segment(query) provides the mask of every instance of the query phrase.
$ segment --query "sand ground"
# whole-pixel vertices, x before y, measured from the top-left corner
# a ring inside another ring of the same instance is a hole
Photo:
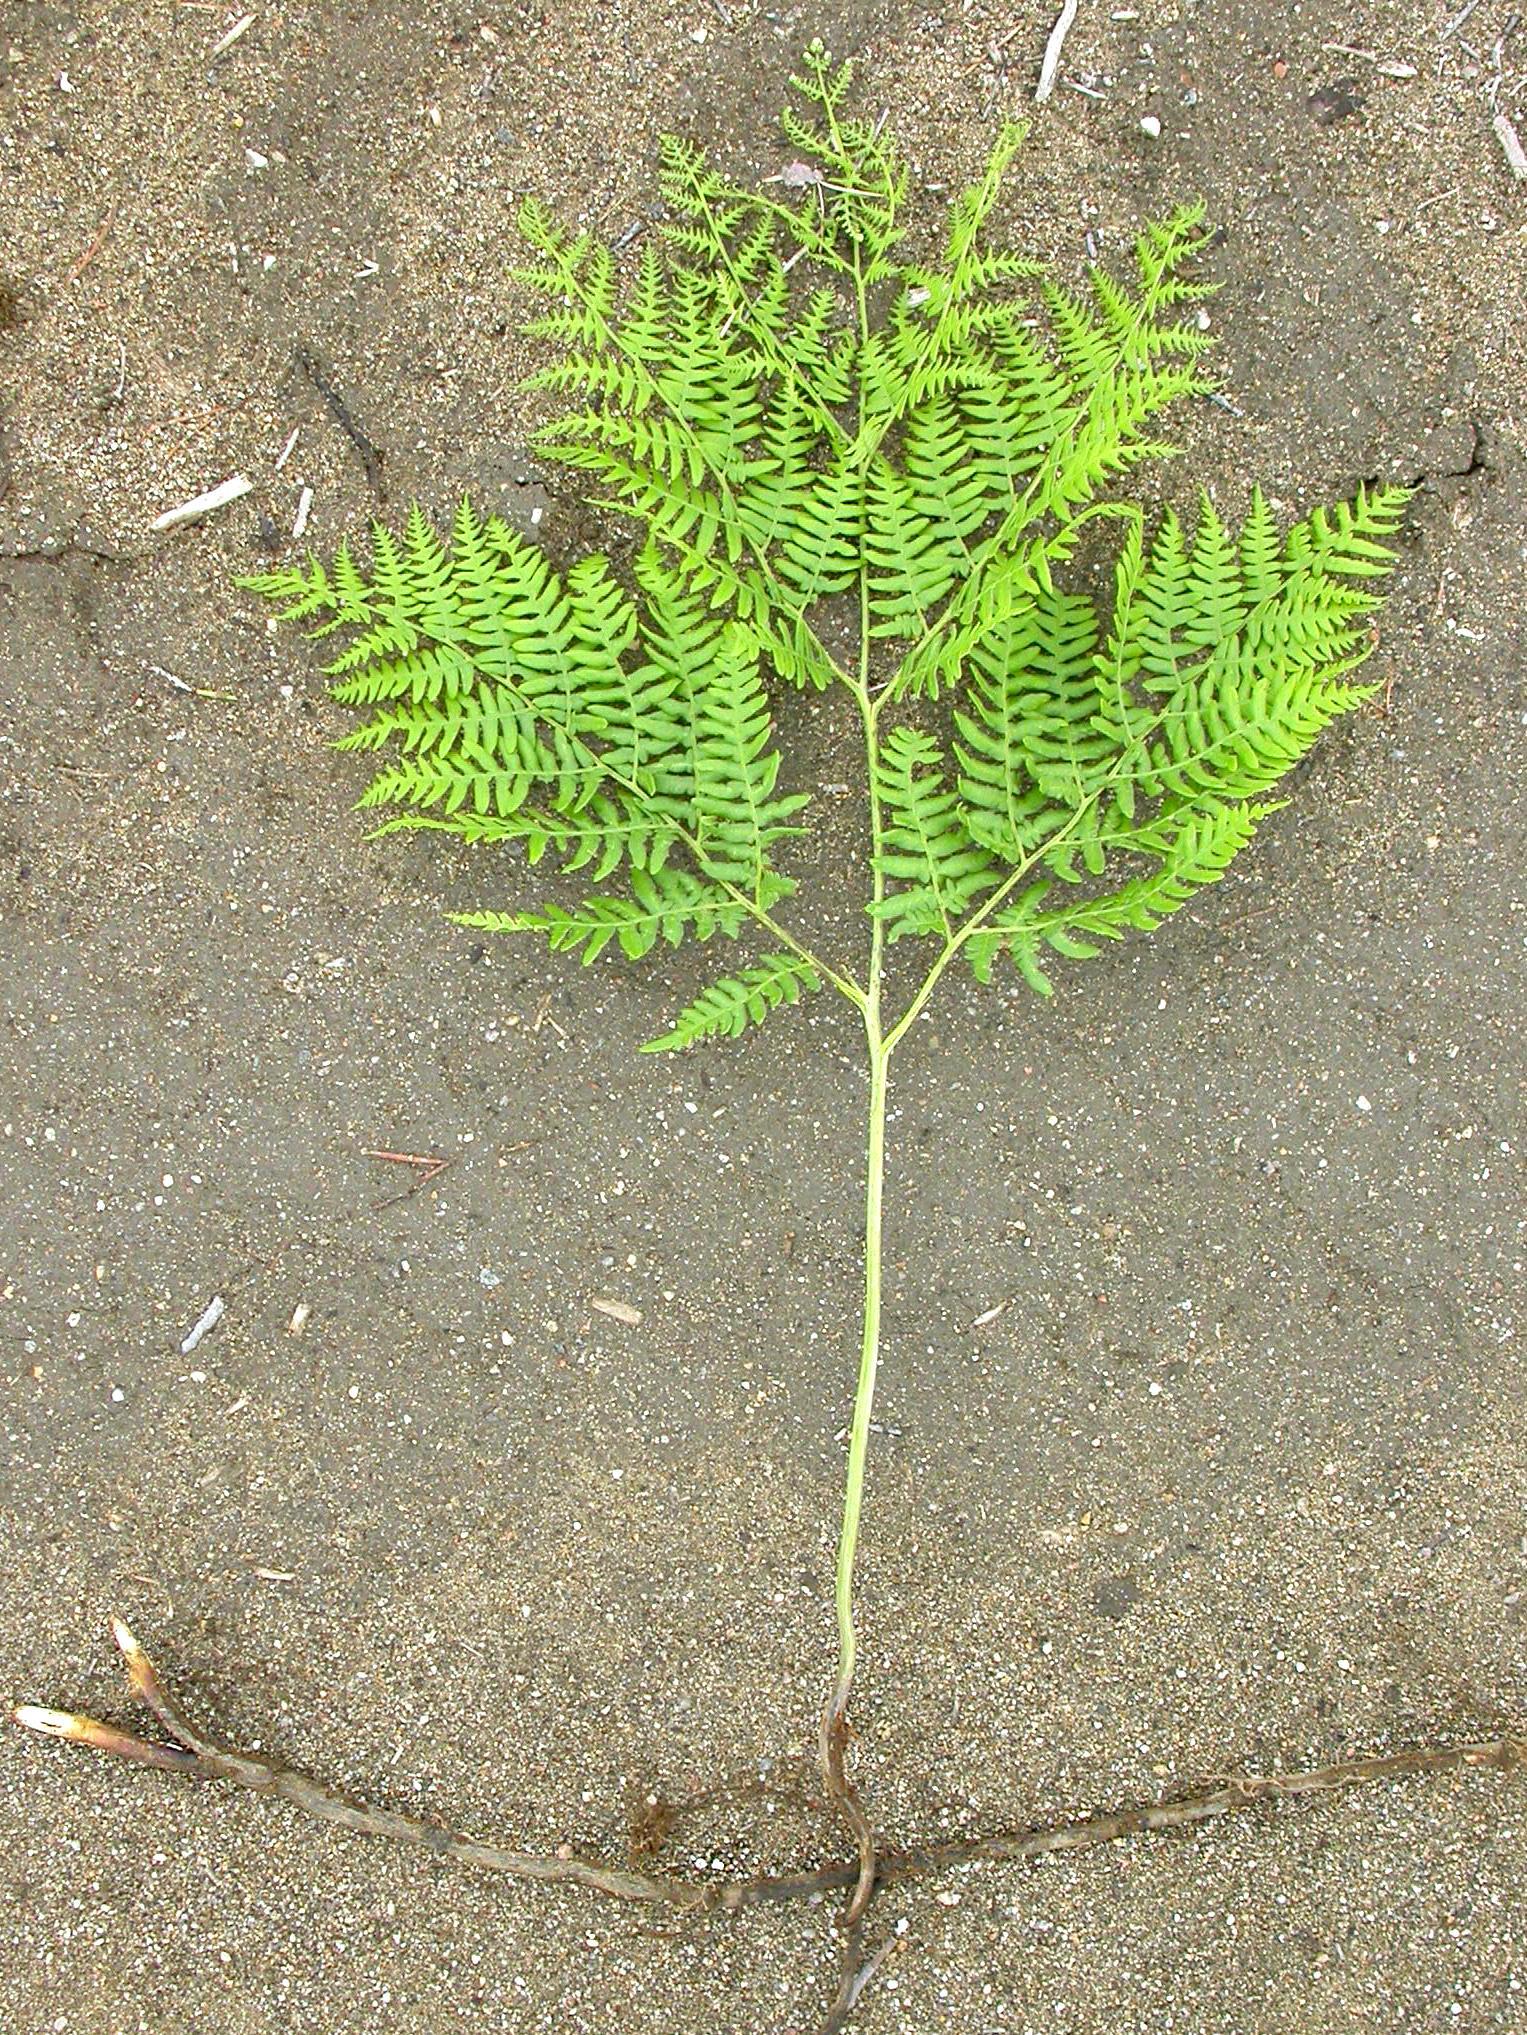
[[[619,1842],[625,1798],[806,1751],[831,1652],[829,1569],[856,1297],[858,1063],[851,1014],[813,1006],[739,1050],[658,1063],[632,1051],[701,980],[707,956],[581,973],[528,947],[475,944],[441,909],[498,902],[520,879],[480,858],[364,839],[347,803],[362,780],[311,660],[228,585],[287,541],[302,488],[320,546],[413,496],[443,512],[466,488],[567,546],[579,520],[530,462],[511,214],[527,190],[612,237],[651,214],[655,132],[673,125],[755,175],[785,159],[771,125],[794,54],[812,32],[859,58],[929,184],[955,183],[1031,94],[1053,8],[631,0],[269,6],[214,60],[238,8],[0,3],[0,967],[0,1336],[5,1388],[0,1619],[6,1696],[123,1712],[103,1622],[119,1606],[218,1727],[386,1801],[536,1844]],[[1054,1004],[953,984],[902,1058],[895,1101],[887,1368],[865,1559],[861,1778],[886,1828],[906,1836],[1082,1809],[1246,1763],[1302,1763],[1496,1727],[1526,1708],[1520,1157],[1526,196],[1491,129],[1492,107],[1527,125],[1527,33],[1487,0],[1460,26],[1422,0],[1148,0],[1117,10],[1083,0],[1055,100],[1036,116],[1004,219],[1065,276],[1189,192],[1209,201],[1229,412],[1200,405],[1166,487],[1239,505],[1254,475],[1287,511],[1379,476],[1419,488],[1377,665],[1390,697],[1327,741],[1253,854],[1190,918],[1066,977]],[[826,1909],[663,1937],[585,1899],[489,1884],[306,1825],[286,1811],[14,1737],[0,1747],[0,2021],[17,2035],[807,2032],[836,1955]],[[1525,2025],[1523,1787],[1488,1775],[1387,1789],[1029,1871],[988,1867],[890,1902],[907,1948],[860,2014],[864,2033],[1502,2031]],[[809,1831],[733,1820],[687,1832],[678,1859],[811,1856]],[[256,493],[200,528],[154,537],[154,514],[239,470]],[[413,1196],[365,1147],[441,1153],[451,1168]],[[796,732],[828,783],[845,733],[822,714]],[[227,1318],[191,1358],[177,1345],[215,1292]],[[639,1328],[592,1311],[599,1296],[636,1304]],[[381,457],[363,460],[320,382]]]

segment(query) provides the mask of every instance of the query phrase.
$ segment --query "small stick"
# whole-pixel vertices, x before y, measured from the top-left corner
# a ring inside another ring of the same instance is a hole
[[[369,483],[379,496],[385,496],[383,476],[384,455],[360,427],[334,383],[310,351],[304,347],[297,351],[297,362],[325,404],[356,452]],[[376,273],[375,264],[370,264],[371,272]]]
[[[152,527],[155,531],[167,531],[200,519],[252,492],[254,483],[242,475],[235,475],[219,485],[164,513],[154,520]]]
[[[243,36],[256,20],[256,13],[250,12],[242,16],[209,51],[207,61],[211,64]]]
[[[113,225],[117,208],[114,200],[88,246],[68,272],[65,282],[73,283],[102,249]]]
[[[1064,0],[1064,4],[1053,26],[1044,51],[1040,74],[1035,93],[1035,103],[1045,103],[1052,95],[1060,62],[1063,44],[1077,16],[1079,0]]]
[[[894,1933],[869,1957],[860,1957],[862,1945],[855,1943],[853,1962],[845,1955],[838,1992],[828,2016],[817,2035],[836,2035],[848,2025],[849,2018],[864,1994],[883,1966],[902,1949],[905,1938]]]
[[[1513,176],[1519,181],[1527,180],[1527,155],[1512,123],[1505,114],[1497,113],[1491,124],[1504,152],[1508,166]]]
[[[565,1042],[568,1038],[568,1033],[550,1014],[551,995],[547,994],[538,1010],[532,1026],[532,1031],[538,1034],[544,1025],[549,1027]]]
[[[423,1170],[423,1178],[420,1184],[424,1184],[451,1164],[449,1158],[436,1155],[423,1155],[376,1149],[363,1149],[362,1155],[383,1161],[410,1165]]]
[[[452,1163],[448,1157],[411,1154],[382,1150],[365,1150],[362,1155],[384,1161],[412,1166],[417,1170],[417,1177],[402,1193],[384,1199],[373,1204],[373,1212],[380,1212],[409,1197],[419,1189],[432,1183]]]
[[[281,451],[274,463],[273,471],[279,472],[283,469],[296,445],[300,434],[300,426],[294,426]]]
[[[219,1295],[214,1295],[202,1314],[179,1345],[181,1355],[191,1355],[224,1317],[226,1309],[224,1299]]]
[[[158,664],[149,664],[148,669],[166,680],[177,690],[195,697],[233,702],[237,696],[231,691],[196,686],[192,685],[173,672]]]

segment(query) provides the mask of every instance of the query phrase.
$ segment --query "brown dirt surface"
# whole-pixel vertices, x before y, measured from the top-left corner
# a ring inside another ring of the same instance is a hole
[[[958,186],[1006,115],[1033,113],[1003,225],[1070,280],[1184,195],[1208,200],[1227,410],[1198,405],[1162,487],[1240,507],[1255,475],[1286,514],[1376,476],[1418,487],[1375,673],[1390,696],[1326,742],[1252,855],[1191,916],[1067,976],[1053,1004],[953,984],[896,1070],[886,1368],[865,1551],[857,1771],[882,1827],[903,1839],[1081,1811],[1224,1771],[1491,1732],[1526,1709],[1521,1144],[1527,202],[1490,122],[1527,123],[1527,29],[1501,0],[1458,12],[1418,0],[1083,0],[1051,104],[1030,103],[1054,7],[639,0],[269,6],[215,59],[239,7],[47,0],[0,6],[0,969],[0,1337],[5,1391],[0,1609],[8,1697],[124,1714],[104,1619],[117,1606],[218,1729],[383,1801],[527,1844],[620,1845],[625,1804],[808,1751],[832,1656],[830,1572],[857,1285],[859,1049],[848,1011],[786,1014],[744,1049],[656,1062],[632,1050],[707,978],[703,952],[627,973],[470,938],[440,916],[514,890],[513,870],[402,837],[368,843],[346,805],[362,780],[312,660],[229,583],[290,546],[302,489],[321,548],[414,498],[443,515],[465,490],[568,548],[586,518],[533,464],[512,211],[527,191],[610,238],[652,215],[656,132],[674,127],[754,176],[787,159],[772,122],[800,46],[821,32],[905,134],[922,185]],[[662,1935],[580,1896],[485,1883],[233,1795],[12,1735],[0,1747],[0,2022],[16,2035],[530,2035],[808,2035],[835,1971],[828,1905]],[[1512,2031],[1525,2025],[1523,1785],[1487,1774],[1373,1790],[1031,1869],[985,1865],[881,1904],[905,1944],[859,2013],[863,2035],[1298,2035]],[[813,1862],[820,1831],[729,1811],[678,1833],[673,1863]],[[155,515],[240,471],[255,490],[204,525],[155,536]],[[418,1192],[367,1147],[442,1154],[451,1166]],[[832,782],[842,731],[803,712],[800,741]],[[178,1344],[216,1292],[227,1318],[191,1357]]]

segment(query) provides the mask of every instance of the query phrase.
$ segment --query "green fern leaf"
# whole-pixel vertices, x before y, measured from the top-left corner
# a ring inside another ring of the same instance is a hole
[[[818,969],[791,953],[778,953],[740,970],[737,975],[715,983],[681,1011],[670,1031],[646,1043],[639,1049],[647,1053],[683,1049],[709,1036],[739,1036],[748,1026],[762,1024],[773,1009],[798,1002],[803,992],[817,992],[823,984]]]
[[[1093,604],[1087,596],[1037,588],[1019,607],[996,620],[971,646],[966,705],[956,711],[958,787],[970,833],[1007,862],[1019,863],[1075,810],[1075,799],[1052,796],[1057,785],[1085,784],[1115,749],[1096,725],[1097,699],[1094,678],[1097,626]]]
[[[920,730],[904,725],[893,729],[884,742],[880,757],[879,790],[886,817],[876,864],[882,877],[897,886],[875,910],[891,939],[939,931],[949,934],[974,900],[997,884],[1002,873],[995,859],[968,830],[957,796],[945,786],[942,755],[936,742]]]
[[[1109,893],[1047,908],[1051,887],[1043,881],[1030,887],[1013,905],[996,914],[968,944],[969,961],[979,980],[989,980],[997,955],[1007,953],[1031,988],[1048,997],[1054,988],[1039,959],[1044,947],[1065,958],[1093,958],[1100,951],[1098,942],[1118,940],[1131,931],[1150,932],[1201,890],[1220,880],[1236,855],[1248,844],[1259,821],[1276,807],[1268,805],[1212,805],[1163,822],[1135,837],[1136,852],[1155,855],[1156,867]]]
[[[810,802],[807,794],[775,795],[781,757],[772,742],[772,721],[759,670],[757,645],[747,630],[734,624],[728,626],[706,682],[693,698],[695,834],[707,868],[720,877],[758,892],[769,874],[771,848],[778,841],[800,831],[788,822]]]
[[[1387,540],[1396,533],[1412,490],[1387,484],[1376,488],[1361,487],[1353,501],[1317,509],[1290,531],[1284,553],[1287,566],[1360,579],[1380,577],[1392,568],[1395,552]]]
[[[718,932],[735,939],[747,922],[747,907],[719,887],[680,870],[632,871],[627,894],[590,897],[571,909],[552,904],[523,913],[477,912],[451,915],[455,924],[497,934],[541,932],[554,952],[577,952],[586,966],[613,944],[629,959],[641,959],[661,941],[677,947],[687,935],[705,941]],[[778,901],[780,889],[766,881],[760,895],[771,903]]]

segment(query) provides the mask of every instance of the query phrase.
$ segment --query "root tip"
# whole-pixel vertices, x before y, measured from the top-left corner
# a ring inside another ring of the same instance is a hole
[[[37,1705],[25,1704],[14,1707],[11,1713],[13,1722],[20,1727],[36,1734],[54,1738],[78,1740],[85,1736],[85,1727],[88,1721],[76,1715]]]
[[[123,1618],[114,1612],[110,1617],[110,1628],[112,1639],[128,1664],[135,1664],[145,1658],[143,1649]]]

